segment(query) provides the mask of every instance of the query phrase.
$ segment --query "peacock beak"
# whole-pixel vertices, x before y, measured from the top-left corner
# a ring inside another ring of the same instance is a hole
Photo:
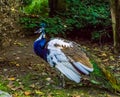
[[[40,33],[44,31],[44,28],[40,28],[36,31],[34,32],[36,33]]]
[[[35,34],[40,33],[44,30],[41,28],[38,29],[38,30],[34,32]]]

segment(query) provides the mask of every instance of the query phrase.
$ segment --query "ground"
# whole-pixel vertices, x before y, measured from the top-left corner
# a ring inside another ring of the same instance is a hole
[[[119,97],[119,96],[103,89],[102,89],[90,86],[92,85],[87,85],[77,84],[66,79],[67,86],[63,89],[58,89],[57,86],[59,85],[58,82],[58,73],[56,73],[57,71],[52,68],[43,60],[39,57],[34,54],[33,47],[33,41],[37,38],[35,37],[30,38],[32,37],[27,38],[23,37],[25,38],[19,38],[14,41],[11,45],[11,46],[6,48],[0,52],[0,89],[6,91],[7,91],[15,97]],[[89,42],[85,42],[76,40],[78,42],[82,45],[82,47],[86,49],[92,53],[100,58],[104,64],[110,68],[115,74],[115,76],[119,78],[120,72],[120,57],[117,55],[115,55],[113,54],[111,44],[105,44],[101,47],[100,48],[99,44]]]

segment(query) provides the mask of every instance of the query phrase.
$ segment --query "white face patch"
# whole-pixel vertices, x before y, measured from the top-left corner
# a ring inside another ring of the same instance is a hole
[[[43,33],[40,34],[40,36],[34,41],[42,40],[40,39],[45,38],[45,34]]]

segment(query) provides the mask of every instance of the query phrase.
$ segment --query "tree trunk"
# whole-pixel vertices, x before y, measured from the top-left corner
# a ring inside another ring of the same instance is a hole
[[[66,10],[66,0],[48,0],[49,2],[49,7],[50,9],[49,16],[53,17],[54,16],[57,14],[62,12],[63,14]]]
[[[113,33],[114,47],[114,52],[116,53],[120,53],[120,0],[110,0],[111,14],[112,21]]]

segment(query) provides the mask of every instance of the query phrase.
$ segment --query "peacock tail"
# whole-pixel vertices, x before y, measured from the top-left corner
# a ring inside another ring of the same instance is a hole
[[[120,84],[116,78],[110,71],[111,70],[109,70],[103,65],[102,64],[98,65],[99,63],[98,64],[95,60],[91,59],[91,64],[92,62],[94,70],[90,75],[90,79],[93,84],[97,84],[98,85],[102,87],[100,88],[104,88],[108,90],[113,92],[118,93],[120,92]]]

